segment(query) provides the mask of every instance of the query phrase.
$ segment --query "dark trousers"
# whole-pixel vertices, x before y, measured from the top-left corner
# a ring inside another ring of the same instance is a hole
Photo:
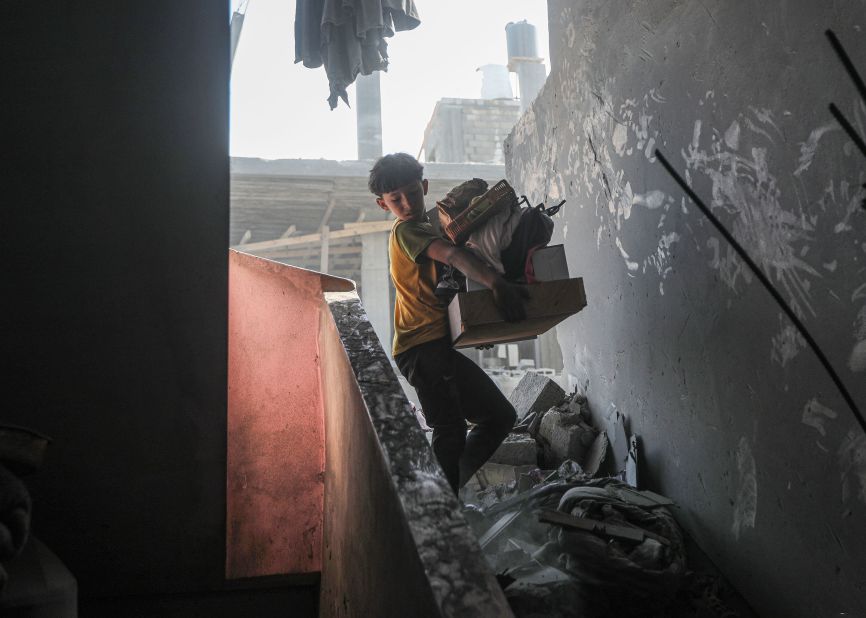
[[[432,446],[436,456],[455,492],[478,470],[495,451],[513,427],[516,419],[515,410],[488,375],[472,361],[452,348],[448,337],[415,346],[397,355],[394,359],[400,371],[417,392],[426,422],[433,430]],[[467,420],[475,425],[467,437]]]

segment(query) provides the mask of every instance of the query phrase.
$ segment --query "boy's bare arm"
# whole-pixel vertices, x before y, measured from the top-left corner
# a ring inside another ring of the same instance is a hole
[[[524,298],[528,298],[528,291],[521,286],[508,282],[498,273],[467,250],[453,245],[443,240],[433,240],[424,252],[427,257],[456,268],[470,278],[480,283],[492,291],[495,303],[507,321],[519,321],[525,318]]]

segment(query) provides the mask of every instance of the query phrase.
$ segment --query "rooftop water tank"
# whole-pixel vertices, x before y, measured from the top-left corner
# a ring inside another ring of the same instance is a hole
[[[524,20],[518,22],[509,22],[505,27],[510,70],[516,70],[511,66],[513,58],[537,58],[536,27]]]

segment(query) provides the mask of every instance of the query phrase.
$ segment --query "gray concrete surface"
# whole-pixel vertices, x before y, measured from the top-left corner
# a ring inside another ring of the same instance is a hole
[[[642,435],[644,483],[677,500],[680,522],[763,616],[802,617],[866,614],[866,525],[866,439],[832,382],[770,296],[654,159],[654,147],[663,150],[799,313],[861,407],[866,408],[866,286],[866,213],[862,208],[866,163],[826,110],[834,101],[865,135],[866,110],[823,35],[825,28],[833,28],[862,72],[866,72],[866,5],[863,1],[755,3],[675,1],[621,2],[550,0],[549,7],[552,72],[541,94],[511,135],[506,147],[508,178],[534,201],[569,199],[556,221],[555,242],[564,242],[572,276],[584,276],[589,306],[556,329],[569,382],[587,391],[590,407],[604,420],[616,409],[625,414],[630,432]]]

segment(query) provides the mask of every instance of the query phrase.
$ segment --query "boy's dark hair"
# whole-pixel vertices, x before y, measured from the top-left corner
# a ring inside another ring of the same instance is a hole
[[[381,197],[384,194],[417,181],[421,181],[423,177],[423,166],[412,156],[406,153],[395,153],[386,155],[377,160],[370,172],[368,186],[371,192]]]

